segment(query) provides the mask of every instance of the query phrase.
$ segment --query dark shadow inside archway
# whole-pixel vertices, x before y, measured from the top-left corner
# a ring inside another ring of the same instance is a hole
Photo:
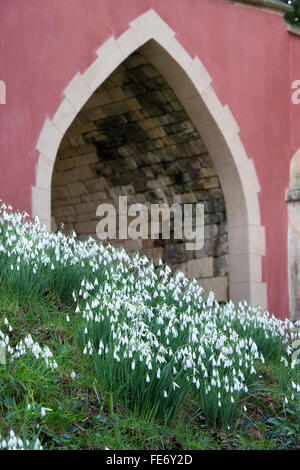
[[[100,203],[112,203],[117,209],[119,196],[127,196],[128,204],[141,203],[147,205],[161,203],[178,204],[204,203],[205,240],[202,250],[186,250],[185,242],[171,236],[170,240],[157,239],[113,241],[114,246],[124,246],[129,253],[137,250],[155,261],[160,259],[169,264],[174,271],[181,270],[189,277],[194,277],[199,280],[205,289],[215,291],[219,300],[224,301],[228,299],[228,240],[225,201],[219,178],[210,156],[198,132],[169,84],[141,52],[136,52],[127,58],[95,92],[78,114],[63,138],[57,156],[52,179],[52,219],[56,226],[63,224],[66,231],[75,230],[79,238],[83,239],[90,235],[95,236],[97,223],[96,209]]]

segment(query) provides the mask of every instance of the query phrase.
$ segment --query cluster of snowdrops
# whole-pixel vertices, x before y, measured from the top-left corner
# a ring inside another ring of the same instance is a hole
[[[227,428],[239,410],[247,411],[244,401],[259,379],[260,368],[267,361],[277,362],[285,371],[287,380],[291,371],[298,367],[292,360],[292,344],[299,336],[299,327],[288,320],[282,321],[258,307],[251,307],[244,300],[235,306],[231,301],[220,306],[212,292],[206,294],[196,281],[187,279],[181,271],[172,276],[169,267],[162,264],[156,268],[145,256],[136,255],[129,257],[124,250],[101,245],[93,240],[78,241],[75,234],[49,233],[38,220],[31,222],[26,214],[16,213],[2,203],[0,215],[0,281],[19,292],[28,295],[43,295],[51,290],[62,302],[73,303],[73,313],[66,315],[66,321],[76,324],[77,339],[85,356],[91,360],[98,382],[113,395],[117,391],[136,412],[168,423],[175,417],[188,394],[193,394],[208,424]],[[14,346],[13,331],[9,325],[0,321],[0,343],[6,348],[7,362],[20,360],[29,354],[57,373],[59,369],[51,351],[38,345],[30,335]],[[299,400],[300,384],[290,380],[284,398],[285,404]]]

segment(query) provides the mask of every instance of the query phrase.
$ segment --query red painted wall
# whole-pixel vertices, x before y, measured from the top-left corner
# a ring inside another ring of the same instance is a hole
[[[266,229],[267,254],[264,260],[263,277],[268,286],[269,309],[279,316],[288,315],[287,232],[287,210],[285,200],[285,190],[289,185],[289,164],[294,153],[300,146],[300,107],[291,103],[291,83],[300,77],[300,37],[288,34],[282,16],[243,5],[226,3],[218,0],[169,0],[47,0],[1,0],[0,11],[0,79],[7,83],[7,105],[0,105],[0,197],[6,202],[21,210],[31,211],[31,187],[35,185],[36,168],[38,155],[35,146],[46,117],[52,118],[62,100],[62,93],[77,71],[84,72],[95,59],[95,52],[110,35],[117,37],[128,28],[128,23],[152,7],[176,32],[177,38],[192,56],[197,54],[213,78],[213,87],[223,104],[228,104],[241,129],[240,136],[249,157],[253,158],[262,190],[260,196],[262,223]]]

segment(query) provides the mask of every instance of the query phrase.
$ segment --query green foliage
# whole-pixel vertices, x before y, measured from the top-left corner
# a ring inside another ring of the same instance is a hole
[[[31,224],[24,215],[10,212],[3,205],[0,219],[0,342],[6,348],[6,363],[0,366],[0,433],[4,443],[10,441],[10,446],[39,447],[38,438],[45,449],[112,448],[116,449],[241,448],[295,448],[299,433],[299,399],[300,387],[299,366],[291,361],[291,344],[298,334],[291,322],[278,320],[272,315],[246,303],[219,305],[212,292],[206,297],[196,282],[187,280],[181,272],[171,278],[168,266],[155,267],[144,257],[128,257],[124,251],[106,248],[91,241],[77,242],[74,235],[50,234],[37,221]]]
[[[300,0],[285,0],[285,4],[286,3],[292,7],[293,9],[292,11],[288,12],[284,15],[285,21],[290,24],[295,26],[300,27]]]

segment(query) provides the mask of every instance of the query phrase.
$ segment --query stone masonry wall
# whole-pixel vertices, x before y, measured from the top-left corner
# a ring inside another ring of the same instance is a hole
[[[182,240],[129,240],[113,242],[115,246],[123,245],[129,253],[137,250],[155,260],[160,258],[175,270],[180,268],[187,276],[197,278],[204,288],[214,290],[220,300],[228,300],[228,247],[225,203],[220,183],[211,159],[197,131],[167,82],[140,53],[135,53],[126,60],[93,95],[75,119],[64,137],[57,156],[52,183],[52,213],[54,224],[59,227],[63,221],[66,232],[74,229],[80,238],[95,234],[97,225],[96,208],[101,203],[113,203],[117,209],[119,196],[128,196],[128,205],[135,203],[181,203],[203,202],[205,207],[205,242],[202,250],[187,251]]]

